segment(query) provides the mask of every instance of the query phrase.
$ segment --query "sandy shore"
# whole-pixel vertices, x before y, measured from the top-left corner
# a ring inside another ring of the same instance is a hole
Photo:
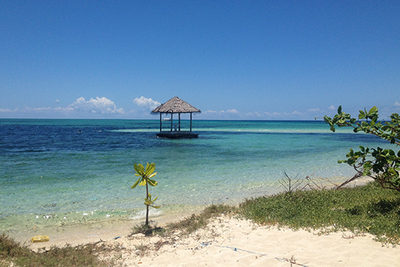
[[[177,234],[169,238],[157,237],[146,237],[141,234],[129,237],[125,236],[107,241],[108,244],[120,244],[124,249],[114,256],[127,266],[398,266],[400,259],[400,247],[395,247],[391,245],[384,245],[373,240],[371,235],[354,236],[351,232],[339,232],[327,234],[320,234],[303,230],[294,231],[285,227],[255,225],[249,221],[223,216],[212,221],[206,229],[199,230],[188,237],[182,237]]]
[[[373,240],[373,236],[368,234],[355,236],[352,232],[341,232],[322,234],[318,231],[294,230],[285,227],[257,225],[249,221],[225,215],[211,221],[206,228],[197,231],[189,236],[181,236],[178,232],[170,237],[146,237],[142,234],[131,235],[132,228],[140,222],[129,220],[110,225],[94,224],[79,228],[72,231],[65,229],[53,234],[49,242],[29,244],[32,249],[69,244],[74,245],[100,241],[110,245],[119,244],[123,249],[110,255],[101,255],[110,258],[114,258],[115,266],[399,266],[400,258],[400,246],[385,245]],[[191,210],[184,214],[172,214],[154,218],[155,223],[160,227],[171,221],[178,221],[193,213],[197,213],[201,210]]]
[[[222,216],[209,223],[207,228],[199,230],[189,236],[181,236],[177,233],[171,237],[145,237],[142,233],[130,237],[130,229],[122,227],[102,231],[96,230],[95,234],[88,232],[83,232],[59,241],[58,246],[66,243],[75,244],[81,244],[102,240],[106,244],[112,245],[119,244],[123,249],[110,255],[105,255],[109,258],[114,257],[116,266],[397,266],[400,261],[400,246],[383,245],[373,240],[370,234],[356,236],[350,232],[339,232],[327,234],[322,234],[317,231],[295,230],[284,227],[256,225],[249,221],[226,216]],[[49,247],[49,243],[33,243],[31,248]],[[116,237],[116,233],[122,234]]]
[[[27,244],[35,251],[44,247],[47,249],[53,246],[63,247],[67,244],[74,246],[93,242],[112,240],[117,237],[127,236],[131,234],[134,227],[144,223],[144,218],[139,218],[137,219],[132,219],[106,220],[60,226],[53,226],[41,228],[37,228],[24,231],[14,231],[10,236],[19,242]],[[183,220],[184,218],[193,214],[198,214],[206,207],[198,205],[199,206],[185,206],[185,210],[180,209],[176,210],[169,210],[164,214],[156,216],[150,216],[151,225],[163,226],[170,222]],[[31,243],[30,238],[37,235],[46,235],[50,237],[50,241],[41,243]]]

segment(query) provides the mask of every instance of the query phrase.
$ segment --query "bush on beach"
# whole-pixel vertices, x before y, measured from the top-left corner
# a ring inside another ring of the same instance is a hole
[[[67,245],[61,248],[53,246],[48,250],[41,250],[37,252],[32,251],[28,246],[19,243],[4,234],[0,235],[0,266],[22,266],[31,267],[42,266],[46,267],[55,266],[108,266],[113,263],[113,260],[107,261],[102,261],[97,258],[98,252],[104,251],[117,250],[119,249],[116,247],[108,247],[103,244],[95,244],[91,243],[74,247]]]
[[[366,232],[376,236],[376,240],[386,243],[392,243],[396,244],[400,243],[400,229],[399,225],[400,217],[400,200],[398,191],[386,191],[376,182],[363,186],[352,188],[345,188],[338,190],[318,190],[286,192],[270,197],[261,197],[247,200],[240,205],[239,211],[245,218],[250,219],[260,224],[275,224],[288,226],[296,229],[300,228],[319,229],[322,231],[332,231],[349,230],[356,233]]]
[[[371,148],[359,146],[359,151],[350,150],[346,155],[347,159],[338,161],[341,163],[346,163],[357,171],[356,175],[347,182],[358,178],[362,176],[368,176],[374,179],[384,188],[400,191],[400,151],[395,151],[391,149]],[[392,113],[390,117],[391,121],[379,121],[378,108],[375,106],[368,111],[364,109],[359,111],[358,119],[352,118],[350,114],[341,111],[343,107],[339,106],[337,113],[333,118],[326,116],[324,118],[325,122],[329,124],[331,131],[335,132],[335,126],[340,127],[351,127],[355,133],[362,132],[375,136],[388,141],[395,146],[400,146],[400,116],[396,113]]]

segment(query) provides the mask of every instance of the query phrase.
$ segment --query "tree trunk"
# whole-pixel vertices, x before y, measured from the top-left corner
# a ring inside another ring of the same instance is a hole
[[[146,220],[145,225],[148,226],[149,226],[149,219],[148,221],[149,215],[149,205],[146,205]],[[146,196],[147,200],[149,198],[148,193],[148,183],[146,183]]]

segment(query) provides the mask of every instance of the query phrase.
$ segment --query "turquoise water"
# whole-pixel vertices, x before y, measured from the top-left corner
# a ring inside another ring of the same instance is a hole
[[[349,129],[340,130],[335,133],[330,132],[328,125],[320,121],[193,121],[194,131],[200,134],[198,139],[171,140],[156,138],[155,134],[159,128],[158,120],[22,120],[0,119],[0,201],[0,230],[5,230],[30,222],[35,224],[46,223],[70,223],[88,218],[105,219],[112,217],[137,218],[142,216],[144,188],[129,189],[136,180],[133,168],[133,163],[155,162],[159,185],[151,190],[152,196],[159,196],[158,204],[163,206],[161,213],[174,206],[185,205],[207,205],[213,203],[237,203],[249,197],[275,193],[283,190],[279,183],[284,171],[292,177],[328,178],[332,180],[343,179],[354,175],[354,170],[346,165],[337,163],[352,148],[356,149],[360,145],[386,147],[386,143],[375,137],[354,133]]]

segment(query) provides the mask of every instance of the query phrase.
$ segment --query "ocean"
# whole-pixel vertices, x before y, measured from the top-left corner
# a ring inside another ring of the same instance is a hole
[[[23,228],[40,227],[106,220],[113,218],[133,219],[144,218],[144,187],[131,188],[137,178],[134,174],[133,163],[155,162],[157,175],[153,178],[160,183],[149,190],[153,197],[159,196],[155,204],[163,206],[158,210],[152,209],[151,216],[157,216],[177,208],[184,209],[189,205],[205,205],[223,203],[236,204],[247,198],[264,195],[270,195],[284,190],[280,182],[286,173],[293,178],[303,179],[308,176],[312,179],[326,179],[330,181],[342,181],[354,175],[355,171],[345,164],[338,164],[337,160],[344,159],[350,148],[356,149],[360,145],[375,147],[391,147],[386,142],[375,137],[360,133],[354,134],[351,129],[340,129],[334,134],[323,121],[219,121],[193,120],[193,131],[199,134],[199,138],[174,140],[157,138],[156,134],[159,130],[159,120],[74,120],[30,119],[0,119],[0,232],[11,233]]]

